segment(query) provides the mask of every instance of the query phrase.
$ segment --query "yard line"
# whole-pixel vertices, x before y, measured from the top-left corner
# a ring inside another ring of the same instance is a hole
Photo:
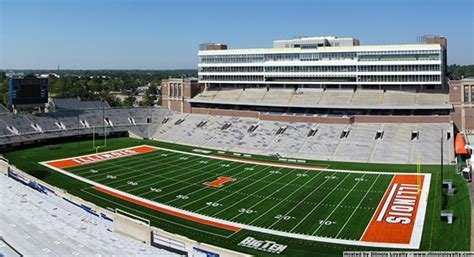
[[[275,185],[272,183],[270,183],[256,191],[249,195],[243,198],[229,206],[216,213],[212,215],[214,217],[220,213],[232,207],[250,197],[254,196],[255,194],[271,185]],[[278,181],[291,174],[296,169],[291,169],[291,171],[289,171],[283,176],[282,176],[276,180],[274,182]],[[271,194],[264,199],[266,199],[272,195],[280,191],[283,188],[279,188],[279,189],[275,191]],[[297,180],[295,179],[301,178],[297,176],[292,181]],[[305,173],[309,171],[306,171],[302,174],[307,174]],[[283,169],[284,168],[280,168],[279,170]]]
[[[140,182],[145,181],[158,177],[162,177],[166,179],[169,179],[169,177],[165,177],[164,175],[169,173],[173,173],[177,171],[173,169],[175,167],[167,167],[166,170],[171,169],[170,171],[163,173],[153,173],[145,171],[146,170],[151,169],[155,169],[158,167],[153,166],[143,169],[136,169],[123,166],[121,166],[121,168],[131,170],[130,172],[126,172],[125,174],[127,174],[135,172],[139,172],[141,174],[134,177],[133,178],[144,175],[149,175],[150,177],[145,178],[147,179],[139,180]],[[189,173],[196,170],[190,170],[188,171],[180,174],[175,177],[177,177],[188,174]],[[126,180],[132,178],[126,178],[124,179],[118,180],[111,182],[113,183],[108,184],[108,186],[117,182]],[[117,189],[120,188],[124,186],[129,186],[126,184],[124,185],[114,187]],[[188,167],[193,167],[201,164],[199,163],[192,165]],[[187,161],[184,163],[188,163],[196,160],[192,159],[194,160]],[[176,162],[180,161],[179,159],[175,161],[173,162]],[[210,166],[214,164],[210,164],[206,166]],[[167,164],[163,164],[161,165],[165,165]]]
[[[199,169],[190,169],[193,167],[197,165],[201,165],[201,163],[185,167],[182,167],[180,171],[185,170],[189,170],[183,173],[179,173],[179,174],[175,176],[169,177],[162,176],[165,174],[160,174],[156,175],[156,177],[164,177],[165,181],[170,180],[175,181],[177,181],[173,183],[159,188],[162,189],[167,188],[173,186],[178,183],[190,180],[200,176],[209,174],[213,174],[213,176],[216,176],[216,174],[211,172],[199,172],[195,175],[187,178],[183,180],[177,180],[176,177],[179,177],[187,174],[191,172],[195,172],[205,168],[208,167],[212,166],[217,165],[223,161],[219,161],[216,163],[210,164],[203,167],[197,168]],[[155,181],[151,183],[144,186],[144,187],[149,186],[158,183]],[[150,193],[153,191],[149,191],[149,192],[141,194],[138,196],[142,196],[148,193]],[[221,168],[219,167],[215,168],[210,170],[217,170]],[[132,190],[128,192],[130,192],[134,191],[140,188],[135,188]],[[175,170],[173,170],[173,172],[178,172]],[[148,179],[154,178],[155,176],[152,177]],[[161,195],[159,196],[163,196],[165,195]]]
[[[264,198],[248,208],[249,209],[251,209],[258,205],[262,202],[264,201],[273,195],[281,190],[283,188],[280,188]],[[244,213],[240,213],[230,219],[231,221],[236,218],[243,214]],[[291,183],[299,178],[302,178],[297,176],[297,177],[293,179],[290,183],[287,183],[287,185],[290,185]],[[290,173],[294,171],[296,169],[292,169],[292,171],[288,173]],[[281,201],[285,201],[284,199],[280,199]],[[305,171],[304,174],[308,172],[306,171]],[[316,177],[320,174],[318,173],[319,174],[314,177]],[[249,197],[247,195],[247,197],[245,199]],[[282,187],[285,188],[286,186]]]
[[[343,198],[338,204],[324,220],[328,220],[338,208],[345,199],[349,196],[352,191],[362,180],[357,180],[357,182],[353,185],[351,189]],[[321,223],[312,234],[313,236],[323,225],[323,223]],[[363,174],[362,179],[363,179],[366,174]],[[318,206],[317,205],[314,209],[314,210],[317,209]],[[322,202],[323,201],[319,202],[322,203]]]
[[[139,167],[149,165],[150,163],[165,162],[163,161],[174,160],[172,159],[177,157],[175,156],[170,156],[165,158],[153,159],[154,156],[150,158],[141,158],[137,157],[138,159],[139,160],[132,161],[128,160],[124,160],[124,163],[128,164],[142,163],[135,166],[135,167]],[[113,164],[119,165],[121,166],[121,162],[118,164],[115,162],[106,162],[108,161],[102,163],[107,165],[107,167],[103,168],[102,168],[98,171],[103,171],[105,170],[107,172],[101,172],[97,174],[90,176],[86,177],[90,179],[92,179],[91,178],[105,174],[108,174],[112,172],[114,172],[117,170],[113,169],[116,167],[110,167],[112,163]],[[78,174],[73,171],[72,173],[76,174],[77,175],[82,176],[85,174],[89,173],[91,168],[97,168],[94,166],[90,166],[86,168],[90,170],[87,172],[82,173]],[[145,159],[146,163],[143,163]]]
[[[304,187],[300,187],[300,188],[296,190],[290,194],[277,204],[272,207],[262,214],[253,220],[249,223],[250,225],[252,224],[259,219],[275,208],[280,205],[289,198],[295,193],[299,191],[299,189],[300,189]],[[318,171],[319,173],[315,176],[303,184],[303,186],[304,186],[310,182],[317,177],[324,173],[322,171]],[[323,184],[329,180],[326,180],[326,181],[322,183]],[[333,173],[333,174],[334,175],[336,172]],[[319,185],[321,186],[323,185]]]
[[[182,206],[181,206],[177,208],[181,208],[196,202],[197,201],[204,199],[215,194],[221,192],[217,190],[217,191],[214,192],[205,196],[204,197],[188,203]],[[252,183],[239,190],[235,191],[238,192],[245,188],[254,184],[259,181],[256,181]],[[264,170],[272,168],[273,167],[265,167],[259,172],[263,172]],[[270,173],[268,174],[262,178],[262,179],[267,177],[273,174]],[[230,187],[234,185],[238,185],[240,183],[238,182],[231,185],[230,186]],[[256,171],[252,176],[258,174]],[[201,210],[199,209],[194,212]]]
[[[378,174],[376,179],[374,181],[371,186],[366,193],[362,199],[361,199],[356,207],[344,224],[340,230],[338,232],[335,237],[337,238],[349,222],[357,210],[360,206],[361,204],[367,196],[370,191],[371,193],[371,191],[373,187],[376,183],[380,177],[381,174]]]
[[[331,179],[327,179],[326,181],[321,184],[307,195],[304,199],[299,202],[289,211],[284,214],[283,215],[283,216],[287,216],[290,213],[295,209],[303,202],[315,192],[323,185],[328,181]],[[277,223],[282,220],[278,220],[276,221],[268,227],[266,228],[270,229],[273,226],[277,224]],[[334,188],[335,188],[341,184],[350,174],[349,174],[337,184]],[[302,221],[310,214],[307,214],[295,227],[302,223]],[[327,198],[330,194],[327,194],[323,200]]]
[[[194,185],[198,185],[198,186],[202,187],[202,188],[189,194],[185,194],[188,196],[192,195],[201,191],[208,188],[207,186],[203,186],[203,183],[210,179],[209,177],[197,183],[193,183],[183,188],[180,188],[166,194],[158,196],[151,199],[153,200],[158,198],[175,192]],[[247,164],[239,163],[238,166],[231,169],[225,171],[222,175],[225,174],[230,171],[235,169],[240,168],[244,165],[246,165]],[[168,204],[177,200],[179,199],[174,199],[172,200],[167,202],[164,204]],[[240,174],[246,171],[245,169],[244,169],[239,172],[236,174]],[[258,174],[256,171],[252,176]],[[220,173],[219,176],[221,175]]]
[[[113,163],[109,163],[109,165],[115,167],[120,167],[117,169],[115,169],[111,171],[99,174],[94,175],[86,178],[91,179],[94,177],[101,175],[110,174],[114,174],[118,172],[126,170],[131,170],[128,172],[120,173],[120,177],[134,172],[138,172],[140,174],[134,177],[151,174],[151,173],[147,172],[143,173],[143,171],[152,169],[156,169],[156,167],[154,166],[150,166],[150,161],[151,163],[155,163],[159,161],[156,161],[151,160],[147,163],[144,163],[140,165],[136,165],[135,167],[149,166],[146,168],[140,170],[140,169],[129,168],[128,166],[118,165]],[[131,178],[126,178],[112,181],[109,185]],[[93,181],[99,182],[105,180],[107,180],[107,178],[103,178],[101,179],[97,179]],[[164,160],[159,160],[160,164],[165,166],[169,166],[165,163],[169,162],[161,163]],[[172,163],[180,161],[181,160],[175,160],[168,163]],[[169,168],[173,168],[171,167],[167,167],[167,169]],[[192,160],[188,161],[191,162]]]

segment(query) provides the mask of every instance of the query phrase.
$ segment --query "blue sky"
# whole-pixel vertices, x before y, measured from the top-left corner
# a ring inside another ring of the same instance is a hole
[[[474,0],[429,1],[419,0],[312,0],[110,0],[0,0],[0,69],[32,69],[39,68],[56,69],[58,64],[63,69],[163,69],[196,68],[198,44],[204,42],[226,42],[230,48],[272,47],[272,40],[291,38],[295,36],[322,36],[327,35],[359,38],[362,44],[381,44],[416,43],[416,35],[429,34],[445,35],[448,39],[448,64],[474,64]]]

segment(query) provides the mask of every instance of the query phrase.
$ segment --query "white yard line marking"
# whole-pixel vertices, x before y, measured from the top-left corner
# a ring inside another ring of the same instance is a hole
[[[370,191],[371,193],[371,190],[374,186],[380,177],[380,174],[378,174],[377,177],[371,185],[367,192],[365,193],[364,197],[360,200],[358,204],[354,210],[338,232],[335,237],[337,238],[344,229],[351,219],[356,212],[360,207],[360,206],[367,196]]]
[[[280,202],[274,205],[265,212],[259,216],[255,219],[250,222],[249,224],[253,224],[256,221],[281,204],[283,201]],[[300,187],[300,188],[294,191],[286,197],[285,196],[284,201],[291,197],[294,194],[299,191],[299,189],[303,188],[304,187]],[[320,176],[324,172],[319,172],[318,174],[309,180],[303,185],[305,185],[310,182],[315,178]],[[323,184],[328,181],[327,180],[322,183]],[[322,186],[321,184],[318,188]],[[334,172],[333,174],[335,174]]]
[[[281,189],[279,189],[275,191],[261,200],[246,209],[252,209],[256,206],[260,204],[262,202],[273,196],[275,194],[281,191]],[[233,220],[243,214],[244,213],[240,213],[236,215],[233,217],[229,219],[232,220]],[[297,176],[289,183],[291,183],[296,180],[300,178],[302,178]],[[239,202],[247,198],[249,197],[247,197],[243,199],[239,201]],[[282,201],[286,201],[283,199],[279,200]],[[315,177],[319,175],[319,174],[315,176]],[[289,171],[288,175],[290,173]],[[286,186],[282,187],[285,188],[285,187]],[[311,178],[310,180],[312,180]]]
[[[325,195],[325,197],[321,200],[320,200],[316,206],[312,208],[312,210],[305,215],[290,231],[291,232],[302,223],[306,220],[306,218],[310,216],[323,202],[334,192],[334,189]],[[336,188],[340,186],[351,174],[348,174],[335,186],[332,188]],[[290,214],[295,208],[293,208],[293,209],[286,213],[285,216]],[[314,193],[312,192],[306,197],[308,197]],[[273,223],[272,226],[274,225]]]
[[[375,210],[371,218],[370,217],[370,221],[372,221],[374,218],[380,205],[383,203],[383,198],[384,200],[385,193],[392,183],[395,177],[395,175],[393,175],[392,178],[389,183],[383,194],[381,199],[379,203],[375,209]],[[370,223],[370,222],[369,222],[364,230],[364,231],[359,239],[360,240],[366,232],[369,227]]]
[[[113,205],[117,205],[121,207],[122,208],[131,210],[135,212],[141,213],[143,215],[155,218],[159,220],[179,226],[194,230],[208,234],[223,238],[229,238],[238,232],[234,232],[228,236],[222,236],[224,235],[214,233],[196,228],[192,226],[185,225],[181,223],[171,221],[168,219],[163,218],[132,208],[131,208],[125,205],[112,201],[111,200],[97,195],[93,193],[87,191],[86,189],[90,189],[88,188],[84,189],[81,189],[81,191],[88,194],[92,196],[103,200],[112,204]]]
[[[144,171],[151,168],[156,169],[156,167],[154,166],[140,170],[140,169],[131,168],[127,167],[119,166],[126,170],[130,170],[130,172],[126,172],[125,174],[127,174],[135,172],[139,172],[141,174],[134,177],[135,178],[143,175],[147,175],[150,176],[145,179],[139,180],[134,182],[141,182],[149,180],[154,178],[161,177],[165,179],[173,180],[173,178],[182,176],[192,172],[197,171],[194,169],[190,169],[201,164],[199,163],[188,166],[186,169],[187,171],[183,173],[178,172],[182,170],[177,171],[176,172],[175,167],[176,166],[163,164],[165,167],[162,169],[166,170],[170,169],[170,170],[164,173],[155,173]],[[185,165],[196,161],[196,159],[193,159],[183,163],[181,164]],[[172,174],[174,173],[178,173],[179,174],[174,176],[168,177],[163,176],[167,174]],[[130,192],[137,190],[137,189],[141,188],[140,186],[129,191]],[[146,187],[157,182],[155,182],[148,184],[141,187]],[[216,164],[210,164],[203,167],[202,168],[214,165]],[[178,162],[183,160],[177,160],[172,162],[170,163],[173,163]],[[115,188],[120,188],[128,185],[122,185]],[[119,180],[112,182],[114,183],[119,181]],[[204,175],[201,173],[197,175]],[[125,178],[128,179],[132,179],[130,178]],[[110,185],[112,184],[107,184]]]
[[[218,193],[221,191],[216,191],[212,193],[205,196],[201,198],[191,202],[179,207],[180,208],[187,206],[201,200],[208,198],[208,197]],[[225,197],[221,199],[220,200],[224,199],[236,193],[237,192],[239,192],[244,189],[258,182],[259,181],[255,181],[255,182],[249,184],[244,187]],[[270,174],[265,175],[262,179],[274,174],[268,173]],[[234,185],[238,185],[239,183],[237,182],[232,184],[228,187],[230,187]],[[259,172],[262,172],[267,169],[269,169],[269,167],[267,167],[263,169]],[[201,209],[196,210],[196,212],[199,212],[200,210],[205,208],[209,206],[205,206],[204,208],[199,208]],[[259,173],[255,173],[254,175],[250,175],[253,176]]]
[[[222,212],[232,207],[248,198],[253,196],[257,193],[271,185],[273,185],[274,184],[270,183],[249,195],[243,198],[229,206],[223,209],[218,212],[213,214],[214,217],[221,213]],[[278,181],[284,178],[289,175],[290,175],[294,169],[292,169],[292,171],[288,171],[285,175],[281,176],[276,180],[274,181]],[[281,190],[279,189],[271,193],[273,194]],[[220,200],[216,202],[219,202],[224,199],[220,199]],[[296,179],[298,178],[300,177],[296,177]],[[278,169],[281,170],[282,168]]]
[[[200,189],[189,194],[185,194],[188,196],[192,195],[206,189],[208,189],[208,187],[203,185],[203,183],[212,179],[214,177],[210,177],[203,180],[201,180],[201,181],[197,183],[193,183],[186,187],[185,188],[189,187],[193,185],[197,185],[201,187]],[[232,170],[239,168],[245,167],[244,164],[239,164],[239,165],[233,168],[226,171],[221,175],[223,175]],[[251,177],[266,169],[265,167],[264,169],[260,170],[258,172],[254,172],[252,175],[248,176]],[[177,199],[173,199],[173,200],[166,202],[166,204],[171,204],[169,203],[179,200]],[[244,169],[239,172],[236,174],[241,174],[245,172],[246,170]],[[171,192],[170,193],[182,190],[182,188],[180,188]],[[213,176],[215,177],[217,176],[221,176],[220,174],[218,175],[217,174]],[[163,196],[165,195],[160,195],[160,197]],[[209,196],[207,195],[202,198]],[[203,198],[195,200],[200,200]],[[238,182],[234,183],[237,184],[238,184]],[[233,185],[233,184],[229,186],[229,187]],[[219,191],[223,191],[225,190],[221,190]],[[240,183],[242,181],[241,179]],[[157,198],[152,198],[155,199]]]
[[[121,173],[120,171],[125,170],[127,166],[123,166],[119,164],[112,163],[108,163],[109,167],[110,167],[110,171],[102,172],[102,169],[99,170],[98,174],[97,174],[90,176],[84,176],[90,179],[105,175],[116,175],[122,177],[134,172],[130,171]],[[163,160],[159,159],[161,160],[149,160],[149,162],[143,163],[143,164],[134,166],[134,168],[145,166],[149,166],[141,171],[150,169],[154,169],[156,167],[150,166],[150,163],[162,162]],[[112,181],[109,185],[116,183],[114,182],[118,182],[131,178],[126,178]],[[94,179],[96,181],[101,181],[108,180],[107,176],[104,178]],[[147,174],[140,172],[139,175],[135,176],[136,177],[144,175],[148,175]],[[176,161],[171,161],[168,163],[173,163],[179,161],[177,160]],[[119,169],[114,169],[112,168],[117,168],[115,167],[119,167]],[[169,167],[165,167],[165,169],[171,168]],[[132,170],[136,172],[138,170]],[[169,159],[172,160],[171,156]],[[139,161],[143,162],[143,160]],[[168,158],[167,159],[164,161],[168,160]]]
[[[161,160],[165,160],[170,158],[165,158],[161,159],[159,155],[160,151],[155,151],[151,152],[140,154],[129,156],[124,156],[123,158],[119,158],[113,159],[116,164],[127,163],[133,164],[134,163],[138,163],[141,161],[137,160],[132,161],[126,158],[127,157],[132,157],[137,158],[141,157],[141,159],[151,159],[149,160],[156,158]],[[95,168],[99,168],[103,166],[107,167],[109,161],[101,161],[103,162],[99,162],[83,164],[79,166],[72,167],[66,169],[69,169],[76,174],[80,175],[88,173],[91,166],[92,164]],[[177,155],[179,154],[173,153],[173,155]],[[105,168],[100,168],[103,169],[107,169]]]
[[[351,188],[351,189],[343,198],[338,204],[331,212],[325,220],[327,220],[331,217],[341,204],[341,203],[345,201],[345,199],[349,196],[352,191],[362,180],[357,180],[357,181]],[[319,229],[323,226],[323,223],[321,223],[312,234],[312,235],[316,234]],[[318,206],[325,200],[324,198],[314,209],[314,210],[318,208]],[[364,174],[363,176],[362,174],[362,179],[363,179],[366,174]],[[329,196],[334,190],[327,195]],[[292,232],[291,230],[290,232]]]
[[[377,218],[377,221],[381,222],[383,218],[391,201],[396,190],[398,186],[398,184],[393,184],[393,185],[389,194],[384,204],[382,209]]]

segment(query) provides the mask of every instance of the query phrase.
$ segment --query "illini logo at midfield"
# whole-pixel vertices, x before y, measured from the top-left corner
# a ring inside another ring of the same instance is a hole
[[[207,182],[203,183],[205,185],[214,187],[219,188],[223,186],[223,184],[227,182],[231,182],[237,180],[234,178],[224,177],[220,177],[216,180],[211,182]]]

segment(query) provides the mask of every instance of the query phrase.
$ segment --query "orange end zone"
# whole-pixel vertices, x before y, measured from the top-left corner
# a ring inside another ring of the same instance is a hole
[[[205,185],[214,187],[218,188],[222,187],[224,183],[233,181],[237,180],[235,178],[223,177],[218,177],[218,179],[214,181],[210,182],[208,182],[202,183]]]
[[[107,194],[142,206],[168,214],[196,222],[203,224],[209,225],[215,227],[232,231],[237,232],[241,230],[241,228],[212,221],[200,218],[185,214],[181,213],[151,204],[146,202],[123,195],[106,189],[98,186],[94,186],[94,189]]]
[[[61,169],[79,166],[85,164],[93,163],[113,159],[130,156],[132,155],[141,154],[153,151],[158,150],[158,148],[146,146],[138,146],[133,148],[121,149],[95,154],[70,158],[61,160],[47,162],[46,164],[53,167]]]
[[[393,179],[367,228],[360,241],[373,242],[409,244],[411,240],[416,217],[421,196],[420,185],[422,185],[425,178],[423,175],[395,175]]]
[[[274,162],[260,161],[243,159],[231,157],[215,155],[208,155],[216,158],[228,160],[237,161],[244,161],[250,163],[256,164],[271,165],[279,165],[287,167],[296,167],[314,169],[327,169],[327,167],[319,166],[312,166],[295,164],[291,164]]]

